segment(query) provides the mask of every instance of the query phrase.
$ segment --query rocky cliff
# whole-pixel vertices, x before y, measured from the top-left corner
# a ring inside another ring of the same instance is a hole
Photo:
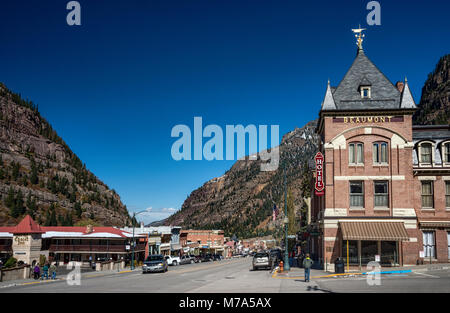
[[[15,225],[25,214],[29,214],[37,221],[43,225],[67,225],[90,223],[107,226],[124,226],[130,219],[128,212],[115,191],[110,189],[92,173],[85,166],[58,135],[48,122],[40,115],[35,104],[30,101],[23,100],[19,95],[12,92],[0,83],[0,225]]]
[[[247,238],[272,234],[276,236],[281,228],[282,218],[284,210],[284,179],[283,168],[286,167],[287,187],[293,203],[297,221],[301,218],[304,194],[302,184],[307,180],[302,177],[311,171],[302,171],[308,167],[306,160],[311,160],[318,149],[318,137],[314,132],[316,125],[314,121],[283,136],[280,146],[280,165],[277,171],[265,172],[260,171],[261,160],[252,161],[248,160],[239,160],[222,176],[211,180],[190,194],[179,211],[164,221],[165,225],[180,225],[186,228],[223,229],[228,236],[235,234],[240,238]],[[272,221],[272,210],[275,203],[280,211],[280,216],[276,221]]]
[[[433,72],[429,74],[428,78],[422,90],[422,95],[418,110],[414,116],[414,123],[416,124],[423,125],[450,124],[450,54],[441,58]]]

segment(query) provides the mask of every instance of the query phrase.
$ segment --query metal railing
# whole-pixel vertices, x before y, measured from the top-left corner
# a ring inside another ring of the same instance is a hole
[[[127,250],[125,245],[57,245],[53,244],[49,246],[49,251],[54,252],[63,252],[70,251],[83,252],[81,251],[90,252],[121,252],[125,253],[131,251]],[[136,244],[135,251],[145,250],[145,244]]]

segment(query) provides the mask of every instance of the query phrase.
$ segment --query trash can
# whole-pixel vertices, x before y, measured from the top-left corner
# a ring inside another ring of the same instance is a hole
[[[337,258],[335,262],[335,273],[338,274],[345,273],[345,267],[344,262],[341,258]]]

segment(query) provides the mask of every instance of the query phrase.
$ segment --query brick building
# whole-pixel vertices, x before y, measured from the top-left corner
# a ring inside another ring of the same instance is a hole
[[[224,232],[221,230],[182,230],[180,234],[180,244],[184,249],[185,253],[201,254],[210,253],[219,254],[223,255],[224,251]]]
[[[0,227],[0,258],[5,259],[12,257],[27,264],[32,265],[39,261],[41,255],[45,256],[47,260],[66,264],[70,262],[75,262],[89,264],[90,261],[98,261],[113,260],[113,261],[130,259],[131,253],[132,234],[114,227],[99,227],[89,225],[85,227],[45,226],[39,226],[28,214],[16,227]],[[143,260],[146,245],[144,236],[136,235],[135,260]]]
[[[347,73],[337,87],[332,87],[329,81],[319,115],[319,121],[316,131],[321,137],[320,150],[324,156],[323,178],[325,185],[325,195],[311,197],[311,227],[317,236],[309,237],[309,250],[329,270],[333,270],[335,260],[340,256],[350,266],[364,266],[371,261],[379,260],[382,265],[389,266],[415,264],[431,258],[431,262],[449,262],[450,202],[450,130],[448,126],[435,127],[413,126],[412,116],[417,108],[407,82],[391,83],[366,55],[359,41],[356,58]]]

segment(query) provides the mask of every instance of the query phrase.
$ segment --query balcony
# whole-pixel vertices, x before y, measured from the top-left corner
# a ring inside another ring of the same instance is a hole
[[[10,245],[0,245],[0,252],[11,252],[12,250],[12,246]]]
[[[131,252],[131,246],[129,251],[127,250],[125,245],[60,245],[52,244],[48,247],[50,252],[77,252],[100,253],[126,253]],[[135,250],[136,252],[145,250],[145,244],[136,244]]]

